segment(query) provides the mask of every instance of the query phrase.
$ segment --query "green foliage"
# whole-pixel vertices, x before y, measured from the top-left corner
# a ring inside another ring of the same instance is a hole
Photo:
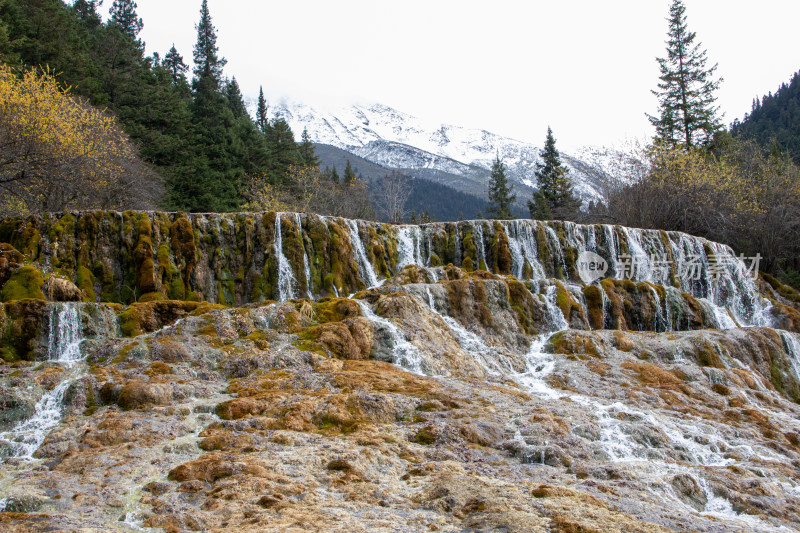
[[[118,25],[126,35],[135,40],[143,27],[142,19],[137,16],[136,9],[137,5],[135,1],[131,0],[114,0],[110,12],[112,22]]]
[[[793,74],[789,84],[783,83],[775,93],[771,93],[760,99],[755,99],[750,113],[745,116],[743,121],[735,120],[731,127],[731,134],[755,140],[763,147],[783,151],[788,151],[796,165],[800,165],[800,72]]]
[[[32,266],[23,266],[14,272],[2,288],[0,292],[0,301],[7,302],[25,299],[33,299],[46,300],[45,296],[41,290],[44,284],[42,273]]]
[[[689,147],[709,143],[721,126],[717,114],[718,108],[714,106],[716,99],[714,93],[718,88],[721,80],[713,78],[717,65],[707,67],[706,50],[701,49],[699,44],[693,44],[697,34],[688,30],[686,24],[685,7],[682,0],[673,0],[670,10],[666,58],[657,58],[661,75],[657,91],[652,91],[659,99],[659,117],[648,115],[650,121],[656,128],[656,141],[671,146],[679,145]]]
[[[298,152],[300,164],[306,167],[317,167],[320,165],[320,161],[315,152],[314,147],[307,129],[304,129],[301,136],[301,142],[298,148]]]
[[[267,106],[263,91],[263,87],[260,87],[256,113],[256,125],[262,134],[266,134],[269,128],[269,123],[267,115]]]
[[[344,183],[348,185],[354,182],[357,178],[349,159],[347,161],[344,173]]]
[[[512,211],[512,205],[516,198],[516,194],[513,193],[513,186],[508,181],[505,175],[506,169],[505,165],[500,159],[498,154],[492,166],[489,187],[489,202],[488,211],[493,219],[509,219],[514,218]]]
[[[528,202],[529,213],[531,218],[541,220],[548,220],[552,219],[563,220],[575,218],[581,203],[574,195],[572,181],[561,161],[560,156],[555,144],[555,139],[549,126],[544,147],[540,154],[542,161],[537,163],[535,173],[538,190]]]

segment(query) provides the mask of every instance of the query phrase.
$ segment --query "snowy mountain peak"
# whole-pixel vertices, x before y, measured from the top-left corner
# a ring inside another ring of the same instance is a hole
[[[492,163],[498,155],[506,165],[509,178],[519,190],[518,199],[521,206],[533,190],[535,165],[539,159],[540,147],[486,131],[426,121],[382,104],[354,104],[327,112],[299,102],[283,101],[270,107],[271,115],[283,117],[297,135],[306,128],[313,142],[338,147],[382,166],[409,171],[426,171],[425,175],[416,176],[444,182],[458,189],[478,195],[484,195]],[[587,164],[565,154],[561,154],[573,177],[576,192],[585,200],[596,199],[600,196],[597,172],[586,173]],[[460,183],[458,177],[466,182]]]

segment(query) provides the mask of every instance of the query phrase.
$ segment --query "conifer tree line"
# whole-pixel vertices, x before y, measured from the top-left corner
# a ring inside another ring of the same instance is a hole
[[[796,237],[800,231],[800,170],[797,165],[799,152],[791,153],[800,138],[800,122],[790,122],[800,108],[800,83],[794,77],[791,86],[783,86],[775,97],[770,96],[754,104],[752,112],[743,122],[735,121],[729,130],[723,128],[715,93],[722,80],[715,75],[717,65],[709,65],[706,52],[688,27],[686,8],[682,0],[673,0],[669,10],[666,55],[657,59],[660,75],[656,91],[659,113],[647,116],[656,130],[652,143],[637,154],[639,162],[626,177],[624,172],[608,185],[605,203],[591,208],[585,217],[592,222],[608,222],[637,227],[682,231],[728,244],[738,253],[764,257],[759,267],[800,289],[800,242]]]
[[[206,0],[202,0],[196,26],[197,38],[190,61],[185,59],[173,45],[166,53],[146,56],[139,34],[145,24],[137,13],[135,0],[113,0],[108,21],[104,23],[99,14],[100,0],[77,0],[70,6],[59,0],[0,0],[0,58],[21,76],[29,68],[56,78],[62,88],[69,87],[69,96],[95,108],[108,110],[131,140],[139,157],[152,171],[148,176],[153,182],[151,193],[162,187],[164,192],[149,201],[146,206],[188,211],[231,211],[253,202],[252,181],[259,181],[284,192],[284,199],[296,196],[297,182],[292,176],[307,167],[314,168],[319,164],[307,131],[299,144],[284,118],[269,119],[266,100],[261,90],[254,119],[248,114],[237,79],[224,76],[225,61],[217,47],[217,32]],[[355,175],[346,174],[347,185],[355,185]],[[146,207],[142,204],[129,203],[127,207]],[[75,208],[78,204],[65,204],[61,208]]]

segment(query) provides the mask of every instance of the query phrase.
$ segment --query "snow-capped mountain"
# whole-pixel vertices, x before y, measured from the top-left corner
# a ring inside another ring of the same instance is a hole
[[[479,196],[485,196],[493,160],[498,154],[507,167],[507,176],[515,185],[518,206],[523,206],[530,197],[535,183],[534,170],[539,157],[540,147],[486,131],[428,122],[381,104],[347,106],[333,111],[323,111],[301,103],[284,101],[270,106],[270,115],[283,117],[298,137],[305,128],[314,143],[333,145],[381,166],[408,172],[416,177],[444,183],[457,189]],[[576,193],[586,202],[600,198],[602,183],[608,176],[602,167],[562,153],[562,159],[572,175]]]

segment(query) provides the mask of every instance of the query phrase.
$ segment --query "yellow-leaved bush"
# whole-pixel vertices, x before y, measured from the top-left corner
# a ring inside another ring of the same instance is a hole
[[[162,194],[159,177],[138,159],[135,148],[112,115],[69,95],[51,74],[27,70],[20,76],[6,65],[0,65],[0,191],[0,212],[7,214],[25,214],[33,212],[96,208],[153,208]]]

